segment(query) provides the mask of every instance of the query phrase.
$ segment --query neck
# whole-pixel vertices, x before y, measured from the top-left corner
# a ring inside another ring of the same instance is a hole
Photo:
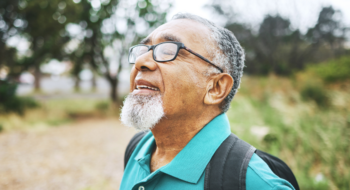
[[[203,113],[199,115],[187,116],[189,115],[179,118],[180,117],[175,118],[167,117],[163,119],[151,130],[155,139],[156,147],[152,155],[151,162],[151,168],[150,168],[152,172],[171,161],[188,143],[202,128],[220,113],[212,113],[208,112],[205,114]]]
[[[182,119],[172,119],[166,118],[168,119],[162,119],[162,121],[155,126],[152,130],[156,143],[158,149],[164,150],[175,149],[181,149],[186,146],[189,141],[202,129],[207,122],[199,119],[197,121],[193,121],[189,119],[184,120]]]

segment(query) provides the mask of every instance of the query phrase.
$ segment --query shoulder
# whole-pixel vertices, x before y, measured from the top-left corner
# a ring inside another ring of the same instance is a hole
[[[274,174],[269,167],[257,154],[253,154],[253,155],[250,161],[247,169],[246,180],[246,189],[249,190],[257,189],[266,190],[294,190],[293,186],[290,183]]]

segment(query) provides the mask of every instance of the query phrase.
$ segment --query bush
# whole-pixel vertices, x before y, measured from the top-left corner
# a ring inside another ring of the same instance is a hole
[[[329,105],[330,101],[327,90],[322,86],[317,84],[305,84],[307,85],[303,86],[300,92],[302,99],[306,100],[310,100],[315,101],[315,102],[318,106],[322,106],[324,107]]]
[[[15,93],[16,93],[17,84],[9,82],[10,81],[0,81],[0,112],[15,112],[20,114],[24,114],[23,113],[26,108],[34,108],[39,106],[39,105],[34,99],[26,97],[17,97]]]
[[[346,56],[338,59],[332,60],[321,64],[313,65],[309,66],[306,70],[306,72],[310,72],[314,74],[322,79],[327,82],[333,82],[345,80],[349,80],[350,78],[350,56]]]
[[[105,111],[109,109],[111,103],[108,101],[100,101],[102,102],[98,102],[95,107],[97,110],[101,111]]]
[[[17,84],[9,82],[9,81],[0,80],[0,103],[2,103],[9,99],[13,96],[14,96],[17,88]]]

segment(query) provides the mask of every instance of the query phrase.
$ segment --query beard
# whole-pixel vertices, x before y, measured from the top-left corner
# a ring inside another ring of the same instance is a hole
[[[143,131],[152,129],[164,116],[164,110],[162,104],[162,98],[160,94],[150,95],[145,95],[129,94],[125,100],[122,108],[120,117],[122,123],[129,127],[133,127],[139,130],[143,130]]]

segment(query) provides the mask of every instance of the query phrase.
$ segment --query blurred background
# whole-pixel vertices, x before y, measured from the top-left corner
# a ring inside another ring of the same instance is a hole
[[[233,132],[256,147],[279,157],[291,167],[302,189],[350,189],[350,6],[350,0],[226,0],[180,0],[174,1],[164,0],[0,0],[0,190],[59,189],[66,190],[118,189],[123,171],[123,154],[127,143],[136,130],[122,126],[119,120],[119,114],[123,99],[128,92],[130,67],[127,61],[128,48],[137,43],[157,27],[169,20],[178,12],[189,12],[206,18],[232,31],[246,51],[246,67],[240,91],[234,99],[228,114]]]

